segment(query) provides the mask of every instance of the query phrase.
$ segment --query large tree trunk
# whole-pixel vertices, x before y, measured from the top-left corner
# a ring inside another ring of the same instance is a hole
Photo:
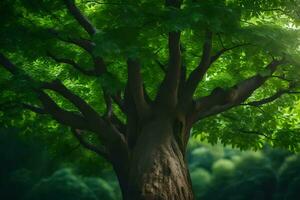
[[[131,161],[128,174],[128,183],[127,188],[122,188],[124,197],[125,200],[193,200],[193,194],[188,169],[181,149],[174,136],[174,130],[171,120],[157,119],[156,120],[146,123],[142,129],[141,134],[138,140],[131,156]]]

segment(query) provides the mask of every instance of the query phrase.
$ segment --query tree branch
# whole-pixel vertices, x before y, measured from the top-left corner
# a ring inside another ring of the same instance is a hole
[[[129,85],[128,81],[127,83],[124,94],[124,107],[126,112],[125,112],[127,117],[126,120],[126,136],[129,148],[131,149],[135,146],[137,138],[140,133],[138,130],[138,114],[134,100],[130,91]]]
[[[77,128],[84,129],[88,129],[86,121],[84,117],[75,113],[61,109],[46,93],[41,90],[33,89],[37,92],[39,100],[40,100],[44,108],[43,110],[40,109],[35,107],[24,104],[22,106],[28,109],[30,109],[34,111],[42,113],[46,112],[51,115],[54,119],[62,124]],[[2,54],[0,52],[0,62],[4,67],[6,69],[14,75],[18,74],[20,70],[6,57]],[[28,80],[32,80],[33,83],[35,81],[28,77],[27,76]]]
[[[262,136],[270,140],[275,140],[275,139],[267,135],[268,134],[261,133],[257,131],[251,131],[247,130],[239,129],[240,132],[246,134],[250,134],[260,136]]]
[[[192,123],[196,122],[197,120],[202,119],[206,117],[220,113],[231,108],[239,105],[252,95],[252,94],[257,88],[261,87],[270,76],[262,76],[258,74],[254,76],[242,81],[234,86],[227,90],[223,90],[222,88],[215,88],[210,95],[202,98],[196,101],[190,115]],[[274,60],[270,63],[269,63],[265,69],[270,71],[271,76],[278,66],[285,62],[282,60]]]
[[[181,65],[181,61],[180,40],[180,32],[170,32],[168,37],[169,43],[169,60],[167,72],[165,77],[158,92],[156,100],[161,104],[168,107],[170,106],[173,107],[177,104],[178,89],[180,80]]]
[[[75,45],[83,49],[89,53],[92,54],[92,51],[95,45],[93,42],[87,39],[81,38],[62,37],[58,31],[54,29],[48,29],[48,32],[52,35],[54,36],[61,41],[66,43],[70,43]]]
[[[282,95],[287,94],[299,94],[300,92],[298,92],[287,90],[280,90],[276,92],[276,93],[269,97],[259,100],[250,102],[243,104],[240,105],[253,106],[257,107],[259,106],[270,103],[276,100],[282,96]]]
[[[83,73],[90,76],[98,76],[106,72],[107,71],[106,66],[102,58],[93,54],[93,50],[95,46],[95,45],[92,41],[85,39],[79,38],[81,39],[68,38],[66,39],[60,36],[58,32],[55,30],[50,29],[49,32],[59,39],[60,40],[64,42],[73,44],[79,46],[90,54],[93,60],[94,64],[94,69],[92,70],[84,70],[73,61],[69,59],[66,59],[58,58],[52,54],[48,52],[47,55],[56,61],[62,63],[70,64],[71,65],[78,70]]]
[[[78,96],[74,94],[68,89],[58,80],[52,82],[43,84],[42,88],[43,87],[45,89],[49,89],[54,91],[61,95],[68,100],[77,107],[82,114],[90,119],[92,119],[96,121],[102,121],[100,115],[88,104],[81,98]],[[96,123],[97,124],[100,122]]]
[[[40,113],[46,113],[51,115],[55,120],[62,124],[69,126],[74,129],[87,130],[92,131],[98,134],[107,147],[113,152],[115,151],[116,145],[124,150],[124,159],[127,159],[127,144],[125,140],[123,135],[119,132],[113,124],[102,119],[96,111],[82,99],[78,96],[74,94],[69,90],[59,81],[54,81],[50,83],[45,83],[39,88],[34,87],[31,89],[38,94],[38,98],[41,102],[43,109],[38,108],[31,106],[25,105],[27,108]],[[61,95],[75,105],[83,115],[68,111],[65,110],[59,107],[48,94],[41,89],[49,89],[54,91]],[[19,69],[14,65],[2,54],[0,54],[1,57],[0,62],[6,69],[14,74],[19,74]],[[30,81],[35,82],[31,77],[27,76],[25,77]]]
[[[15,74],[13,75],[17,74],[18,70],[16,66],[5,56],[3,55],[5,54],[0,53],[0,64],[8,71],[12,74]]]
[[[93,27],[93,26],[89,21],[81,12],[77,7],[75,4],[74,0],[64,0],[65,4],[66,4],[67,8],[71,14],[77,21],[91,36],[95,34],[96,32],[96,28]]]
[[[64,58],[59,58],[55,56],[49,52],[47,53],[49,57],[55,61],[55,62],[60,63],[71,65],[73,67],[77,70],[86,75],[91,76],[99,76],[99,74],[96,70],[92,69],[94,70],[86,70],[84,69],[80,66],[74,61],[70,59]]]
[[[70,43],[71,43],[80,47],[92,55],[94,53],[92,52],[95,45],[94,43],[89,40],[81,38],[79,39],[70,38],[64,41]]]
[[[78,114],[68,111],[61,109],[46,93],[42,91],[38,91],[38,97],[40,100],[43,106],[45,111],[49,114],[57,121],[62,124],[76,128],[84,130],[89,130],[86,119],[82,116]]]
[[[77,139],[82,146],[87,149],[94,152],[103,157],[107,160],[109,161],[110,160],[109,156],[110,157],[108,152],[104,146],[96,146],[90,143],[83,138],[83,131],[80,131],[82,130],[71,128],[73,134]]]
[[[250,45],[250,43],[243,43],[245,44],[241,44],[233,46],[229,48],[225,48],[225,47],[212,56],[211,56],[210,60],[210,64],[208,65],[210,65],[216,61],[220,56],[224,54],[224,53],[237,48],[244,46]]]
[[[256,101],[249,102],[244,104],[241,104],[241,105],[256,106],[256,107],[266,104],[270,103],[281,97],[282,95],[288,93],[288,90],[280,90],[278,91],[273,95],[269,97]]]
[[[140,65],[138,61],[137,60],[129,59],[127,60],[128,72],[128,78],[129,90],[132,95],[134,102],[136,106],[137,111],[140,116],[145,116],[149,110],[148,105],[145,99],[144,92],[143,83],[140,71]]]
[[[23,105],[22,103],[23,108],[30,110],[33,112],[37,113],[38,114],[47,114],[46,110],[43,108],[38,107],[23,103]]]
[[[193,96],[194,93],[199,83],[203,78],[209,67],[211,62],[212,39],[212,32],[208,30],[207,30],[205,34],[205,40],[203,45],[202,56],[201,60],[199,64],[191,73],[186,83],[186,86],[182,97],[181,98],[181,104],[183,104],[188,105],[191,100],[192,100]]]

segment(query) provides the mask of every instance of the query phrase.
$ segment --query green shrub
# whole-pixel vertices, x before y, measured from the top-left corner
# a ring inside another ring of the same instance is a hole
[[[220,159],[214,163],[212,167],[212,171],[215,178],[219,179],[223,179],[227,177],[229,177],[233,175],[235,169],[235,165],[234,164],[231,160],[225,159]]]
[[[112,200],[116,199],[116,195],[114,192],[114,191],[113,187],[104,180],[100,178],[85,178],[84,181],[85,183],[90,189],[98,198],[100,200]]]
[[[276,185],[277,181],[275,172],[271,167],[269,160],[264,157],[264,155],[258,152],[247,152],[242,154],[240,158],[236,162],[236,166],[234,174],[229,184],[223,188],[223,195],[230,198],[227,199],[255,200],[260,200],[271,199],[273,194],[276,189]]]
[[[294,155],[286,158],[285,162],[282,165],[279,170],[279,181],[277,193],[276,198],[276,200],[287,200],[298,199],[294,197],[299,197],[300,193],[300,156],[298,155]]]
[[[191,153],[190,166],[191,169],[200,167],[209,170],[211,170],[212,165],[216,160],[220,158],[219,155],[216,154],[212,152],[212,151],[205,147],[195,148]]]
[[[37,183],[29,194],[27,198],[29,200],[98,200],[98,199],[92,190],[82,181],[77,177],[74,174],[71,169],[62,169],[57,171],[51,176],[49,178],[43,179]]]
[[[193,190],[195,194],[196,199],[202,199],[203,196],[206,191],[207,187],[208,188],[211,181],[211,177],[210,173],[206,170],[202,168],[197,168],[191,172],[191,177],[193,186]]]

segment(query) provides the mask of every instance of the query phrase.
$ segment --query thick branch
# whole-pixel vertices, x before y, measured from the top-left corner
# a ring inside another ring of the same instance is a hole
[[[61,33],[54,29],[49,29],[48,32],[55,37],[61,41],[64,42],[73,44],[83,49],[91,54],[92,54],[92,51],[95,45],[92,41],[86,39],[80,38],[75,38],[65,37],[61,36]]]
[[[193,109],[191,116],[191,120],[193,123],[198,120],[206,117],[220,113],[231,108],[239,105],[251,96],[254,91],[258,88],[261,87],[270,76],[262,76],[258,74],[241,82],[227,90],[224,90],[220,88],[216,88],[210,95],[197,100]],[[271,74],[275,71],[278,66],[284,63],[283,60],[278,61],[274,60],[269,64],[267,65],[266,70],[269,70]]]
[[[77,7],[75,4],[74,0],[64,0],[65,3],[68,9],[71,14],[77,21],[91,36],[95,34],[96,32],[96,28],[94,28],[92,24],[89,21],[81,12]]]
[[[40,100],[43,106],[45,111],[49,114],[57,121],[62,124],[76,128],[84,130],[89,130],[89,128],[87,126],[87,122],[84,117],[78,114],[68,111],[66,111],[60,108],[45,92],[41,91],[38,92],[38,97]]]
[[[54,119],[63,124],[73,127],[83,129],[88,129],[87,125],[86,127],[86,122],[83,116],[77,114],[72,112],[61,109],[46,93],[40,90],[35,90],[38,94],[39,99],[43,105],[44,109],[42,110],[39,109],[32,106],[26,105],[22,105],[25,107],[34,111],[43,113],[46,112],[50,114]],[[0,52],[0,62],[4,67],[6,69],[13,74],[18,74],[20,70],[7,58],[2,54]],[[33,83],[35,81],[28,77],[27,76],[28,80],[32,80]]]
[[[88,104],[81,98],[73,93],[68,89],[58,80],[57,80],[50,83],[45,83],[43,86],[44,89],[48,89],[52,90],[56,92],[64,97],[76,106],[80,111],[83,115],[89,118],[97,121],[101,121],[101,118],[97,112]]]
[[[186,83],[186,78],[187,68],[183,60],[182,63],[180,75],[180,79],[178,91],[178,100],[180,97],[182,93],[183,95],[185,87]]]
[[[211,62],[212,39],[212,32],[208,30],[207,29],[205,36],[205,40],[203,45],[202,56],[201,60],[199,64],[191,73],[187,81],[183,96],[181,101],[185,104],[189,103],[192,99],[194,93],[199,83],[203,78],[209,67]]]
[[[124,138],[117,128],[110,122],[109,121],[105,121],[94,109],[82,99],[78,96],[74,94],[64,86],[61,82],[57,81],[52,82],[44,84],[43,88],[52,90],[58,93],[64,97],[76,106],[83,115],[85,120],[84,122],[85,128],[75,127],[76,128],[83,130],[90,130],[99,134],[99,135],[105,144],[109,146],[115,144],[113,143],[118,143],[126,146],[126,142],[125,142]],[[49,105],[51,106],[55,108],[54,105]],[[46,110],[46,106],[44,106],[45,108]],[[53,116],[53,113],[49,113],[52,114]]]
[[[73,134],[77,139],[81,145],[85,148],[94,152],[103,157],[107,160],[109,161],[109,154],[105,147],[103,146],[96,146],[90,143],[83,138],[83,132],[81,130],[77,129],[72,129],[72,132]]]
[[[158,102],[165,106],[167,105],[170,106],[175,106],[177,103],[178,90],[180,78],[181,66],[181,61],[180,40],[180,32],[170,32],[169,35],[169,60],[168,67],[166,75],[158,92],[157,99]]]
[[[90,41],[90,40],[79,38],[81,39],[74,39],[70,38],[64,41],[67,42],[71,43],[80,47],[89,53],[92,54],[93,49],[95,45],[95,44]]]
[[[78,96],[74,94],[69,90],[59,81],[52,81],[54,82],[42,84],[41,88],[53,90],[64,97],[76,106],[83,115],[78,114],[73,112],[67,111],[59,107],[47,93],[40,89],[32,88],[38,95],[38,99],[42,102],[43,109],[27,105],[24,106],[34,111],[42,114],[46,113],[51,115],[55,120],[62,124],[72,127],[73,129],[88,130],[98,133],[105,145],[109,147],[110,151],[114,151],[115,145],[122,146],[125,155],[127,155],[127,144],[125,140],[123,135],[117,130],[113,124],[102,119],[96,111],[82,99]],[[11,63],[4,55],[0,54],[1,58],[0,62],[6,69],[14,74],[18,74],[20,70]],[[30,81],[35,82],[31,77],[27,76],[25,77]],[[127,159],[127,156],[123,157]]]
[[[125,112],[127,117],[126,122],[126,134],[128,145],[130,149],[135,147],[136,142],[137,138],[140,133],[138,130],[138,115],[135,103],[130,91],[129,85],[128,81],[127,83],[124,94],[124,102]]]
[[[129,59],[127,60],[128,72],[128,81],[130,93],[132,94],[133,99],[136,106],[137,112],[138,112],[140,116],[145,116],[148,111],[148,105],[145,99],[144,92],[143,83],[140,71],[140,65],[137,60]]]

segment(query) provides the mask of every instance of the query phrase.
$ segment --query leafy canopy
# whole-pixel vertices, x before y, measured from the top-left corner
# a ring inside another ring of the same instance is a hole
[[[125,89],[127,80],[126,58],[139,58],[145,86],[151,100],[155,98],[159,85],[165,74],[161,68],[168,62],[168,32],[181,31],[181,43],[182,59],[188,74],[197,66],[202,55],[202,45],[205,41],[205,30],[209,29],[213,34],[212,49],[213,55],[223,48],[228,50],[211,66],[194,94],[194,98],[199,98],[210,94],[218,87],[226,90],[238,83],[258,73],[263,77],[272,75],[261,88],[255,91],[245,104],[267,98],[283,90],[283,94],[271,101],[259,106],[244,105],[236,107],[220,114],[202,120],[193,127],[192,134],[197,135],[200,139],[215,143],[219,141],[241,148],[261,148],[266,141],[275,146],[285,147],[291,150],[299,151],[300,100],[297,94],[299,86],[300,66],[299,42],[300,0],[184,0],[180,9],[165,6],[164,1],[128,0],[105,1],[95,0],[75,0],[78,7],[97,29],[93,36],[89,36],[69,13],[63,1],[55,0],[1,0],[0,5],[0,22],[1,26],[0,37],[0,51],[7,56],[23,71],[15,77],[0,67],[0,125],[5,126],[17,126],[27,133],[41,135],[46,138],[59,138],[63,141],[75,142],[71,135],[66,133],[69,129],[51,120],[49,116],[41,116],[23,108],[21,103],[41,105],[32,89],[40,87],[41,81],[46,82],[58,79],[62,81],[66,87],[85,100],[100,113],[105,113],[105,99],[103,95],[103,88],[113,95]],[[70,58],[85,70],[90,70],[93,63],[93,57],[101,56],[108,65],[108,71],[98,76],[87,76],[68,64],[57,62],[49,54],[54,55],[58,58]],[[61,96],[51,91],[46,92],[61,107],[69,111],[78,112],[77,108]],[[75,38],[85,38],[93,43],[92,58],[86,50],[71,42]],[[274,74],[264,68],[271,60],[283,58],[289,63],[279,67]],[[117,105],[113,104],[114,111],[121,121],[125,122],[126,118]],[[36,81],[32,82],[25,78],[29,75]],[[96,140],[91,136],[89,140]]]

